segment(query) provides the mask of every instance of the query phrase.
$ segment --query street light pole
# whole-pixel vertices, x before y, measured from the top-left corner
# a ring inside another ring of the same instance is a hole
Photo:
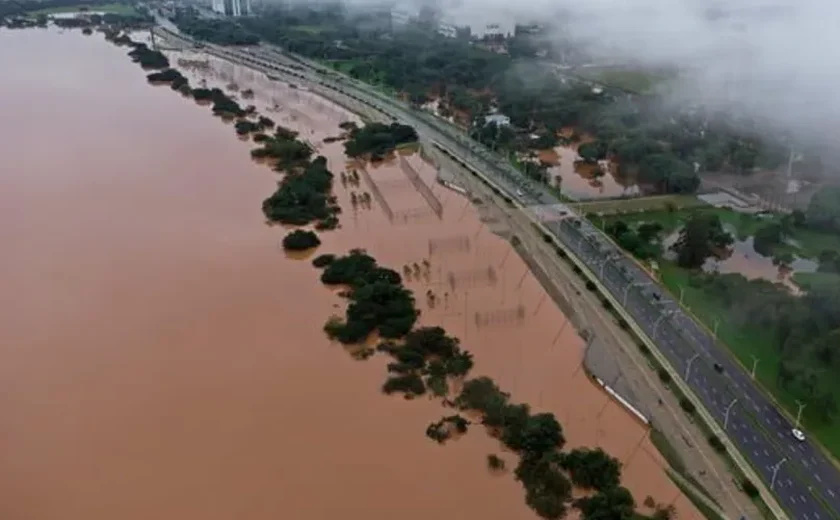
[[[680,295],[679,298],[679,303],[682,307],[683,303],[684,292],[684,288],[683,286],[679,286]]]
[[[714,326],[713,335],[715,340],[717,340],[717,335],[718,331],[719,321],[716,317],[714,320]]]
[[[799,429],[801,417],[803,411],[806,406],[807,403],[801,403],[801,402],[797,400],[796,403],[798,407],[798,410],[795,422],[795,429]]]
[[[656,321],[654,324],[653,332],[653,336],[652,339],[655,340],[657,335],[659,326],[663,320],[667,317],[668,317],[673,313],[670,311],[664,311]]]
[[[751,376],[753,380],[755,377],[756,370],[759,360],[756,356],[752,355],[751,356],[753,360],[753,364],[751,372]]]
[[[737,402],[739,400],[735,397],[730,404],[727,407],[725,411],[724,430],[725,431],[726,431],[728,424],[729,415],[732,408]]]
[[[622,303],[622,307],[626,307],[627,298],[629,293],[630,288],[637,285],[637,283],[633,282],[628,282],[628,283],[623,292]]]
[[[688,362],[684,379],[686,383],[689,381],[690,374],[690,370],[693,362],[699,357],[699,353],[695,353],[688,361]]]
[[[601,265],[599,272],[599,278],[603,279],[604,274],[604,270],[606,266],[613,258],[610,256],[608,256]]]
[[[786,458],[781,459],[776,465],[773,466],[773,471],[771,481],[770,489],[772,490],[774,486],[778,471],[781,466],[786,460]]]

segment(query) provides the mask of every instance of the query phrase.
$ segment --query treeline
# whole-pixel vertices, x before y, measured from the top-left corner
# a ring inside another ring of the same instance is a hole
[[[418,142],[418,135],[413,127],[396,123],[386,124],[373,122],[367,124],[360,128],[355,126],[351,128],[347,139],[344,145],[346,155],[350,157],[367,157],[373,160],[381,160],[401,145]]]
[[[628,520],[645,518],[635,512],[635,502],[628,490],[620,486],[620,462],[599,449],[577,449],[565,453],[561,451],[565,442],[561,426],[552,413],[532,413],[528,405],[511,403],[509,395],[501,390],[489,377],[464,380],[457,398],[443,401],[464,411],[480,412],[482,424],[489,428],[505,446],[520,456],[514,475],[525,487],[527,504],[544,519],[562,518],[570,507],[578,508],[584,520],[609,519]],[[330,337],[345,344],[364,343],[375,331],[383,339],[375,349],[394,358],[387,366],[389,376],[381,389],[386,393],[404,393],[409,399],[430,392],[445,399],[450,393],[450,381],[466,379],[473,366],[472,354],[461,348],[458,339],[448,335],[441,327],[413,328],[419,315],[412,293],[404,287],[400,273],[378,265],[375,259],[361,250],[353,250],[347,256],[321,255],[312,264],[323,269],[320,280],[326,284],[347,286],[343,294],[350,302],[343,318],[331,317],[324,328]],[[466,432],[469,422],[459,414],[446,416],[426,427],[426,435],[437,442],[443,442],[454,434]],[[658,507],[653,518],[666,519],[673,517],[673,508]],[[573,486],[592,491],[585,498],[572,499]],[[491,454],[487,464],[497,470],[504,467],[504,461]]]
[[[610,159],[618,163],[620,174],[633,177],[654,192],[693,192],[699,185],[698,171],[752,171],[755,167],[772,168],[783,163],[786,153],[778,145],[766,143],[747,132],[711,120],[706,114],[661,114],[654,102],[612,91],[597,92],[588,86],[567,87],[552,71],[533,63],[528,65],[461,40],[443,37],[423,26],[409,26],[393,32],[384,15],[382,23],[374,24],[367,14],[363,23],[354,15],[331,10],[303,7],[275,9],[242,21],[243,28],[262,39],[314,59],[330,61],[337,68],[360,80],[387,86],[404,94],[416,106],[436,97],[442,100],[443,115],[456,115],[482,142],[502,150],[523,152],[530,149],[550,147],[568,139],[560,138],[560,129],[576,128],[569,142],[586,135],[596,140],[582,149],[587,160]],[[493,106],[511,119],[512,127],[486,127],[484,117]]]
[[[89,8],[113,3],[113,0],[96,0],[80,2],[79,0],[5,0],[0,3],[0,18],[19,16],[23,16],[30,12],[47,9],[64,8],[68,8],[82,6]]]
[[[171,20],[181,32],[197,39],[220,45],[255,45],[259,43],[259,37],[245,30],[235,21],[228,18],[210,19],[202,18],[191,8],[179,9]]]
[[[169,60],[164,54],[159,51],[150,49],[145,43],[138,43],[132,42],[133,48],[128,54],[132,59],[135,62],[141,65],[141,67],[148,69],[165,69],[169,67]]]
[[[787,286],[764,279],[749,280],[741,274],[704,273],[700,270],[708,258],[723,255],[735,239],[724,228],[718,215],[700,210],[693,212],[680,230],[678,238],[672,247],[677,265],[691,271],[689,286],[702,291],[705,297],[734,330],[739,331],[736,341],[752,336],[763,338],[762,347],[773,351],[762,357],[762,363],[770,363],[770,359],[779,359],[775,369],[776,385],[798,400],[808,403],[808,416],[828,424],[839,414],[836,375],[840,369],[840,292],[840,278],[827,278],[819,284],[812,284],[805,295],[793,294]],[[830,234],[840,234],[840,188],[824,188],[814,196],[806,211],[796,211],[760,224],[754,232],[753,243],[756,253],[773,258],[774,265],[791,265],[798,234],[817,231]],[[644,261],[661,256],[661,225],[654,222],[642,222],[632,228],[618,219],[604,228],[622,247]],[[818,254],[818,272],[840,273],[840,250],[827,248]]]
[[[271,118],[257,114],[255,107],[250,105],[243,108],[239,103],[219,88],[192,88],[187,78],[176,69],[169,67],[169,60],[161,52],[150,49],[145,44],[132,41],[126,34],[111,30],[106,32],[106,39],[118,45],[130,45],[129,57],[144,68],[158,70],[147,75],[149,83],[163,83],[200,103],[212,104],[212,114],[226,120],[233,120],[236,134],[243,137],[253,136],[253,141],[261,145],[251,151],[252,158],[272,161],[275,170],[284,174],[275,192],[263,201],[262,210],[269,222],[293,225],[305,225],[314,222],[317,230],[335,229],[338,225],[339,206],[335,197],[331,195],[333,175],[327,167],[327,159],[322,156],[312,158],[313,150],[309,144],[297,139],[298,133],[277,125]],[[282,242],[283,248],[289,251],[298,251],[310,249],[320,245],[320,240],[315,232],[303,230],[295,230],[285,236]]]
[[[334,175],[328,170],[326,157],[320,156],[312,160],[313,150],[308,144],[297,139],[296,133],[277,125],[275,134],[261,139],[262,147],[252,150],[252,157],[259,159],[269,159],[275,161],[274,170],[286,173],[275,192],[263,202],[262,209],[267,219],[271,222],[293,225],[304,225],[315,221],[317,229],[334,229],[338,224],[338,215],[341,211],[336,199],[331,193]]]

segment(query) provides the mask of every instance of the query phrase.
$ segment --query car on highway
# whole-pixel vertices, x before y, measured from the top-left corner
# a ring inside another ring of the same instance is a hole
[[[801,430],[794,428],[791,432],[792,435],[796,440],[801,442],[805,440],[805,436],[803,432]]]

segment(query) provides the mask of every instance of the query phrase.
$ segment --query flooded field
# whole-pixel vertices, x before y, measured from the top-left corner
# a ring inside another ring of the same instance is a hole
[[[513,466],[515,458],[478,428],[442,448],[424,436],[426,426],[448,412],[438,401],[424,398],[410,401],[380,394],[387,360],[381,356],[358,362],[324,336],[321,325],[341,304],[335,292],[322,286],[310,261],[287,259],[279,245],[285,229],[265,225],[259,203],[274,190],[276,174],[248,158],[252,144],[236,138],[233,127],[166,87],[149,87],[143,70],[98,35],[34,31],[0,31],[0,68],[16,71],[0,78],[4,167],[0,171],[0,235],[5,246],[0,266],[0,412],[0,517],[73,520],[175,518],[225,519],[432,518],[534,519],[512,474],[490,474],[485,456],[497,452]],[[335,185],[343,209],[339,231],[322,233],[320,252],[342,253],[359,246],[393,269],[428,260],[428,272],[411,279],[424,324],[441,324],[475,354],[474,375],[490,375],[517,400],[558,415],[570,447],[600,445],[624,463],[624,482],[640,504],[648,496],[677,508],[680,519],[702,518],[666,476],[644,428],[586,378],[580,367],[583,342],[502,237],[503,223],[484,221],[464,199],[433,182],[434,169],[414,155],[367,167],[359,187]],[[309,94],[240,68],[210,60],[190,73],[214,87],[236,82],[237,90],[253,89],[253,103],[276,121],[298,130],[327,156],[336,174],[345,167],[341,143],[324,144],[351,115]],[[388,204],[353,208],[350,193],[377,191]],[[432,190],[424,196],[410,180],[416,175]],[[428,290],[445,297],[432,307],[424,296]]]
[[[815,273],[820,265],[814,260],[794,256],[792,262],[788,265],[777,265],[771,257],[763,255],[756,251],[754,245],[754,236],[738,238],[737,230],[729,224],[724,224],[724,229],[735,238],[725,255],[720,258],[708,257],[702,267],[705,272],[726,274],[731,273],[738,273],[749,279],[763,279],[773,282],[781,283],[797,295],[801,289],[792,281],[792,276],[797,273]],[[667,252],[665,256],[674,260],[675,254],[669,249],[678,240],[680,231],[676,230],[663,241],[663,246]]]
[[[571,146],[559,146],[549,150],[545,150],[540,153],[539,158],[542,162],[552,165],[548,168],[550,182],[565,195],[575,200],[582,200],[628,196],[636,196],[642,194],[642,189],[631,179],[624,179],[618,172],[617,165],[608,161],[600,161],[599,165],[589,165],[580,161],[575,147]]]

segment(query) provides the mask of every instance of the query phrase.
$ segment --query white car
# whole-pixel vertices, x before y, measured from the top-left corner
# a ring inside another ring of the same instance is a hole
[[[524,194],[522,190],[521,189],[517,189],[516,194],[518,197],[522,197]]]
[[[797,440],[801,442],[805,440],[805,436],[803,432],[801,430],[794,428],[791,432],[793,437]]]

